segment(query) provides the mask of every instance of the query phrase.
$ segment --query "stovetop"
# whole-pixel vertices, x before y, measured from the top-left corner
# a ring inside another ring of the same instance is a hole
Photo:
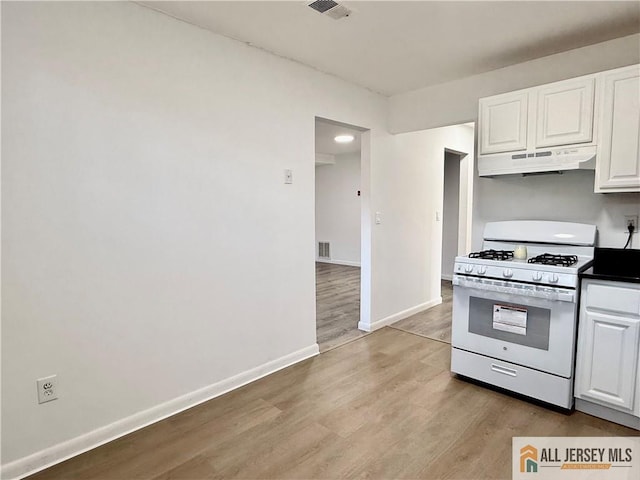
[[[486,278],[487,282],[508,283],[520,282],[548,287],[577,288],[578,282],[578,274],[592,265],[593,259],[596,229],[593,225],[548,221],[503,221],[499,222],[488,222],[485,226],[483,237],[482,251],[472,253],[468,256],[459,256],[455,258],[454,275],[459,275]],[[526,253],[527,259],[514,258],[514,251]]]
[[[537,253],[527,259],[519,259],[497,260],[481,258],[472,258],[468,256],[462,256],[456,257],[454,268],[454,274],[469,275],[497,279],[504,281],[522,282],[572,288],[576,288],[578,284],[578,273],[592,265],[594,257],[577,255],[575,263],[569,266],[532,263],[528,261],[540,254]]]
[[[454,262],[459,263],[493,266],[497,268],[506,268],[532,270],[547,271],[577,275],[582,270],[593,264],[593,257],[587,256],[575,256],[576,260],[572,265],[558,265],[530,262],[537,255],[530,256],[526,259],[517,259],[513,258],[506,260],[499,260],[480,258],[473,258],[469,256],[457,256]]]
[[[543,253],[528,258],[527,263],[542,265],[560,266],[567,267],[574,265],[578,262],[578,255],[562,254]],[[481,259],[497,261],[504,261],[514,259],[514,251],[504,250],[489,249],[471,253],[467,256],[471,259]]]

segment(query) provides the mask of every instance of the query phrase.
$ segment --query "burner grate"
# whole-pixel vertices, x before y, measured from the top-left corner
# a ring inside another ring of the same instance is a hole
[[[573,265],[577,263],[578,257],[574,255],[557,255],[546,253],[528,259],[528,263],[568,267]]]
[[[473,252],[469,254],[469,258],[475,258],[495,260],[505,260],[512,259],[514,255],[514,251],[496,250],[490,249],[492,250],[485,250],[478,252]]]

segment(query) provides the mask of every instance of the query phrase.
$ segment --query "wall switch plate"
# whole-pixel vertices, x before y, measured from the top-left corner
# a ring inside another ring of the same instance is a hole
[[[57,376],[53,375],[48,377],[42,378],[37,380],[38,398],[38,403],[43,403],[48,402],[54,400],[58,398],[57,387]]]
[[[628,227],[631,223],[634,227],[634,232],[635,234],[638,230],[638,215],[625,215],[624,218],[625,218],[624,229],[625,232],[628,232]]]
[[[285,169],[284,173],[285,177],[284,183],[287,184],[291,184],[293,183],[292,170],[290,169]]]
[[[381,212],[375,212],[375,224],[381,224],[382,222],[382,216]]]

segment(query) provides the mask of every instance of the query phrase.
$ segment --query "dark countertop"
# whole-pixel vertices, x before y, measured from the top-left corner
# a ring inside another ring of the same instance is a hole
[[[611,281],[640,283],[640,250],[635,249],[603,248],[596,248],[594,252],[594,262],[592,266],[580,274],[580,278],[590,278]]]
[[[598,273],[594,272],[594,267],[592,266],[580,274],[580,278],[587,278],[604,280],[609,281],[625,282],[634,283],[640,283],[640,276],[625,276],[613,274],[608,274]]]

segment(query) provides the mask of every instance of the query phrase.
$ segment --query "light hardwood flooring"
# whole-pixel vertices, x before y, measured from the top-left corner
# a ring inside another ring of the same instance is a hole
[[[341,478],[506,479],[511,477],[511,442],[513,436],[639,436],[639,432],[577,412],[567,415],[452,377],[449,371],[450,346],[443,343],[388,327],[295,365],[34,475],[31,479],[155,479],[334,479]]]
[[[322,352],[363,336],[367,333],[357,329],[360,312],[360,268],[356,267],[316,262],[316,325],[317,341]]]
[[[453,289],[450,281],[442,280],[441,285],[441,289],[442,303],[441,304],[402,320],[393,324],[392,327],[429,338],[451,344],[451,333],[452,301]]]

